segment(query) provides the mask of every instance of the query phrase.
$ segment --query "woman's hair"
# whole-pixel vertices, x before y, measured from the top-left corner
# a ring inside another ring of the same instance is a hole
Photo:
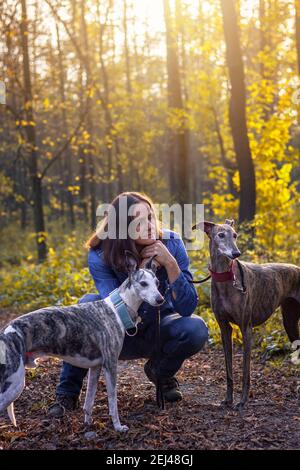
[[[128,236],[128,227],[135,217],[132,215],[128,215],[128,209],[135,204],[146,203],[149,207],[152,219],[155,225],[156,233],[156,237],[160,239],[162,238],[162,233],[160,225],[155,213],[154,204],[152,200],[147,196],[139,192],[123,192],[114,198],[110,206],[111,206],[115,213],[116,219],[116,238],[112,239],[108,237],[102,239],[101,235],[108,231],[108,221],[110,218],[109,210],[104,217],[99,223],[95,232],[88,240],[86,243],[86,247],[90,249],[94,249],[101,246],[106,264],[117,270],[126,272],[126,265],[125,250],[131,250],[140,260],[140,256],[134,240]],[[119,209],[121,198],[127,198],[127,211],[126,215],[127,233],[127,238],[118,238],[120,220],[120,213]]]

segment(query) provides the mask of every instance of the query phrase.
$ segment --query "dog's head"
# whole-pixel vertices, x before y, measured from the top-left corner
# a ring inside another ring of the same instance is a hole
[[[144,268],[139,268],[139,261],[135,255],[135,254],[126,249],[125,255],[126,257],[126,263],[128,274],[130,287],[134,289],[139,298],[153,306],[159,306],[164,302],[164,298],[158,290],[159,282],[156,276],[156,264],[152,261],[156,255],[151,258],[146,264]]]
[[[237,246],[237,234],[234,228],[234,220],[226,219],[225,224],[216,224],[212,222],[205,221],[197,224],[192,227],[192,229],[199,229],[204,231],[208,236],[210,240],[211,244],[211,250],[217,251],[219,254],[223,255],[232,260],[239,257],[241,253]]]

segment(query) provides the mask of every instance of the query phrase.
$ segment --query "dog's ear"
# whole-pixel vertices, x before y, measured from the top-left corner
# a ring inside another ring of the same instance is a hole
[[[192,230],[199,229],[203,231],[209,236],[211,235],[211,232],[213,228],[216,224],[212,222],[206,221],[202,221],[197,224],[195,224],[192,228]]]
[[[225,224],[230,226],[233,227],[235,223],[234,219],[226,219],[225,222]]]
[[[135,271],[136,271],[139,264],[139,262],[138,258],[134,253],[129,250],[125,250],[125,259],[126,269],[129,274],[130,274]]]
[[[157,263],[153,262],[153,259],[158,255],[154,255],[146,262],[145,267],[145,269],[149,269],[153,271],[155,273],[157,269]]]

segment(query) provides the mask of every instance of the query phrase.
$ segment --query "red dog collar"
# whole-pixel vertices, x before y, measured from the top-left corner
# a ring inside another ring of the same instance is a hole
[[[214,280],[217,282],[223,282],[233,280],[235,279],[235,276],[233,270],[233,266],[234,262],[232,262],[230,266],[230,270],[229,271],[221,272],[215,272],[210,269],[210,267],[208,268],[211,274],[213,280]]]

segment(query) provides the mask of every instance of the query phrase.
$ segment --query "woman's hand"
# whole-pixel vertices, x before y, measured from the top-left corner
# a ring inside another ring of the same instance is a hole
[[[167,272],[168,276],[169,282],[172,283],[177,279],[180,273],[180,270],[176,260],[171,254],[165,245],[159,240],[152,244],[147,246],[141,250],[140,254],[144,260],[144,257],[148,259],[153,256],[156,255],[154,259],[157,262],[162,266],[164,266]],[[176,299],[175,293],[173,293],[173,297]]]
[[[162,266],[167,267],[175,263],[177,264],[175,259],[171,254],[165,245],[159,240],[157,241],[156,241],[152,244],[147,246],[141,250],[140,254],[143,259],[146,258],[150,258],[155,255],[156,255],[154,259],[156,261]]]

